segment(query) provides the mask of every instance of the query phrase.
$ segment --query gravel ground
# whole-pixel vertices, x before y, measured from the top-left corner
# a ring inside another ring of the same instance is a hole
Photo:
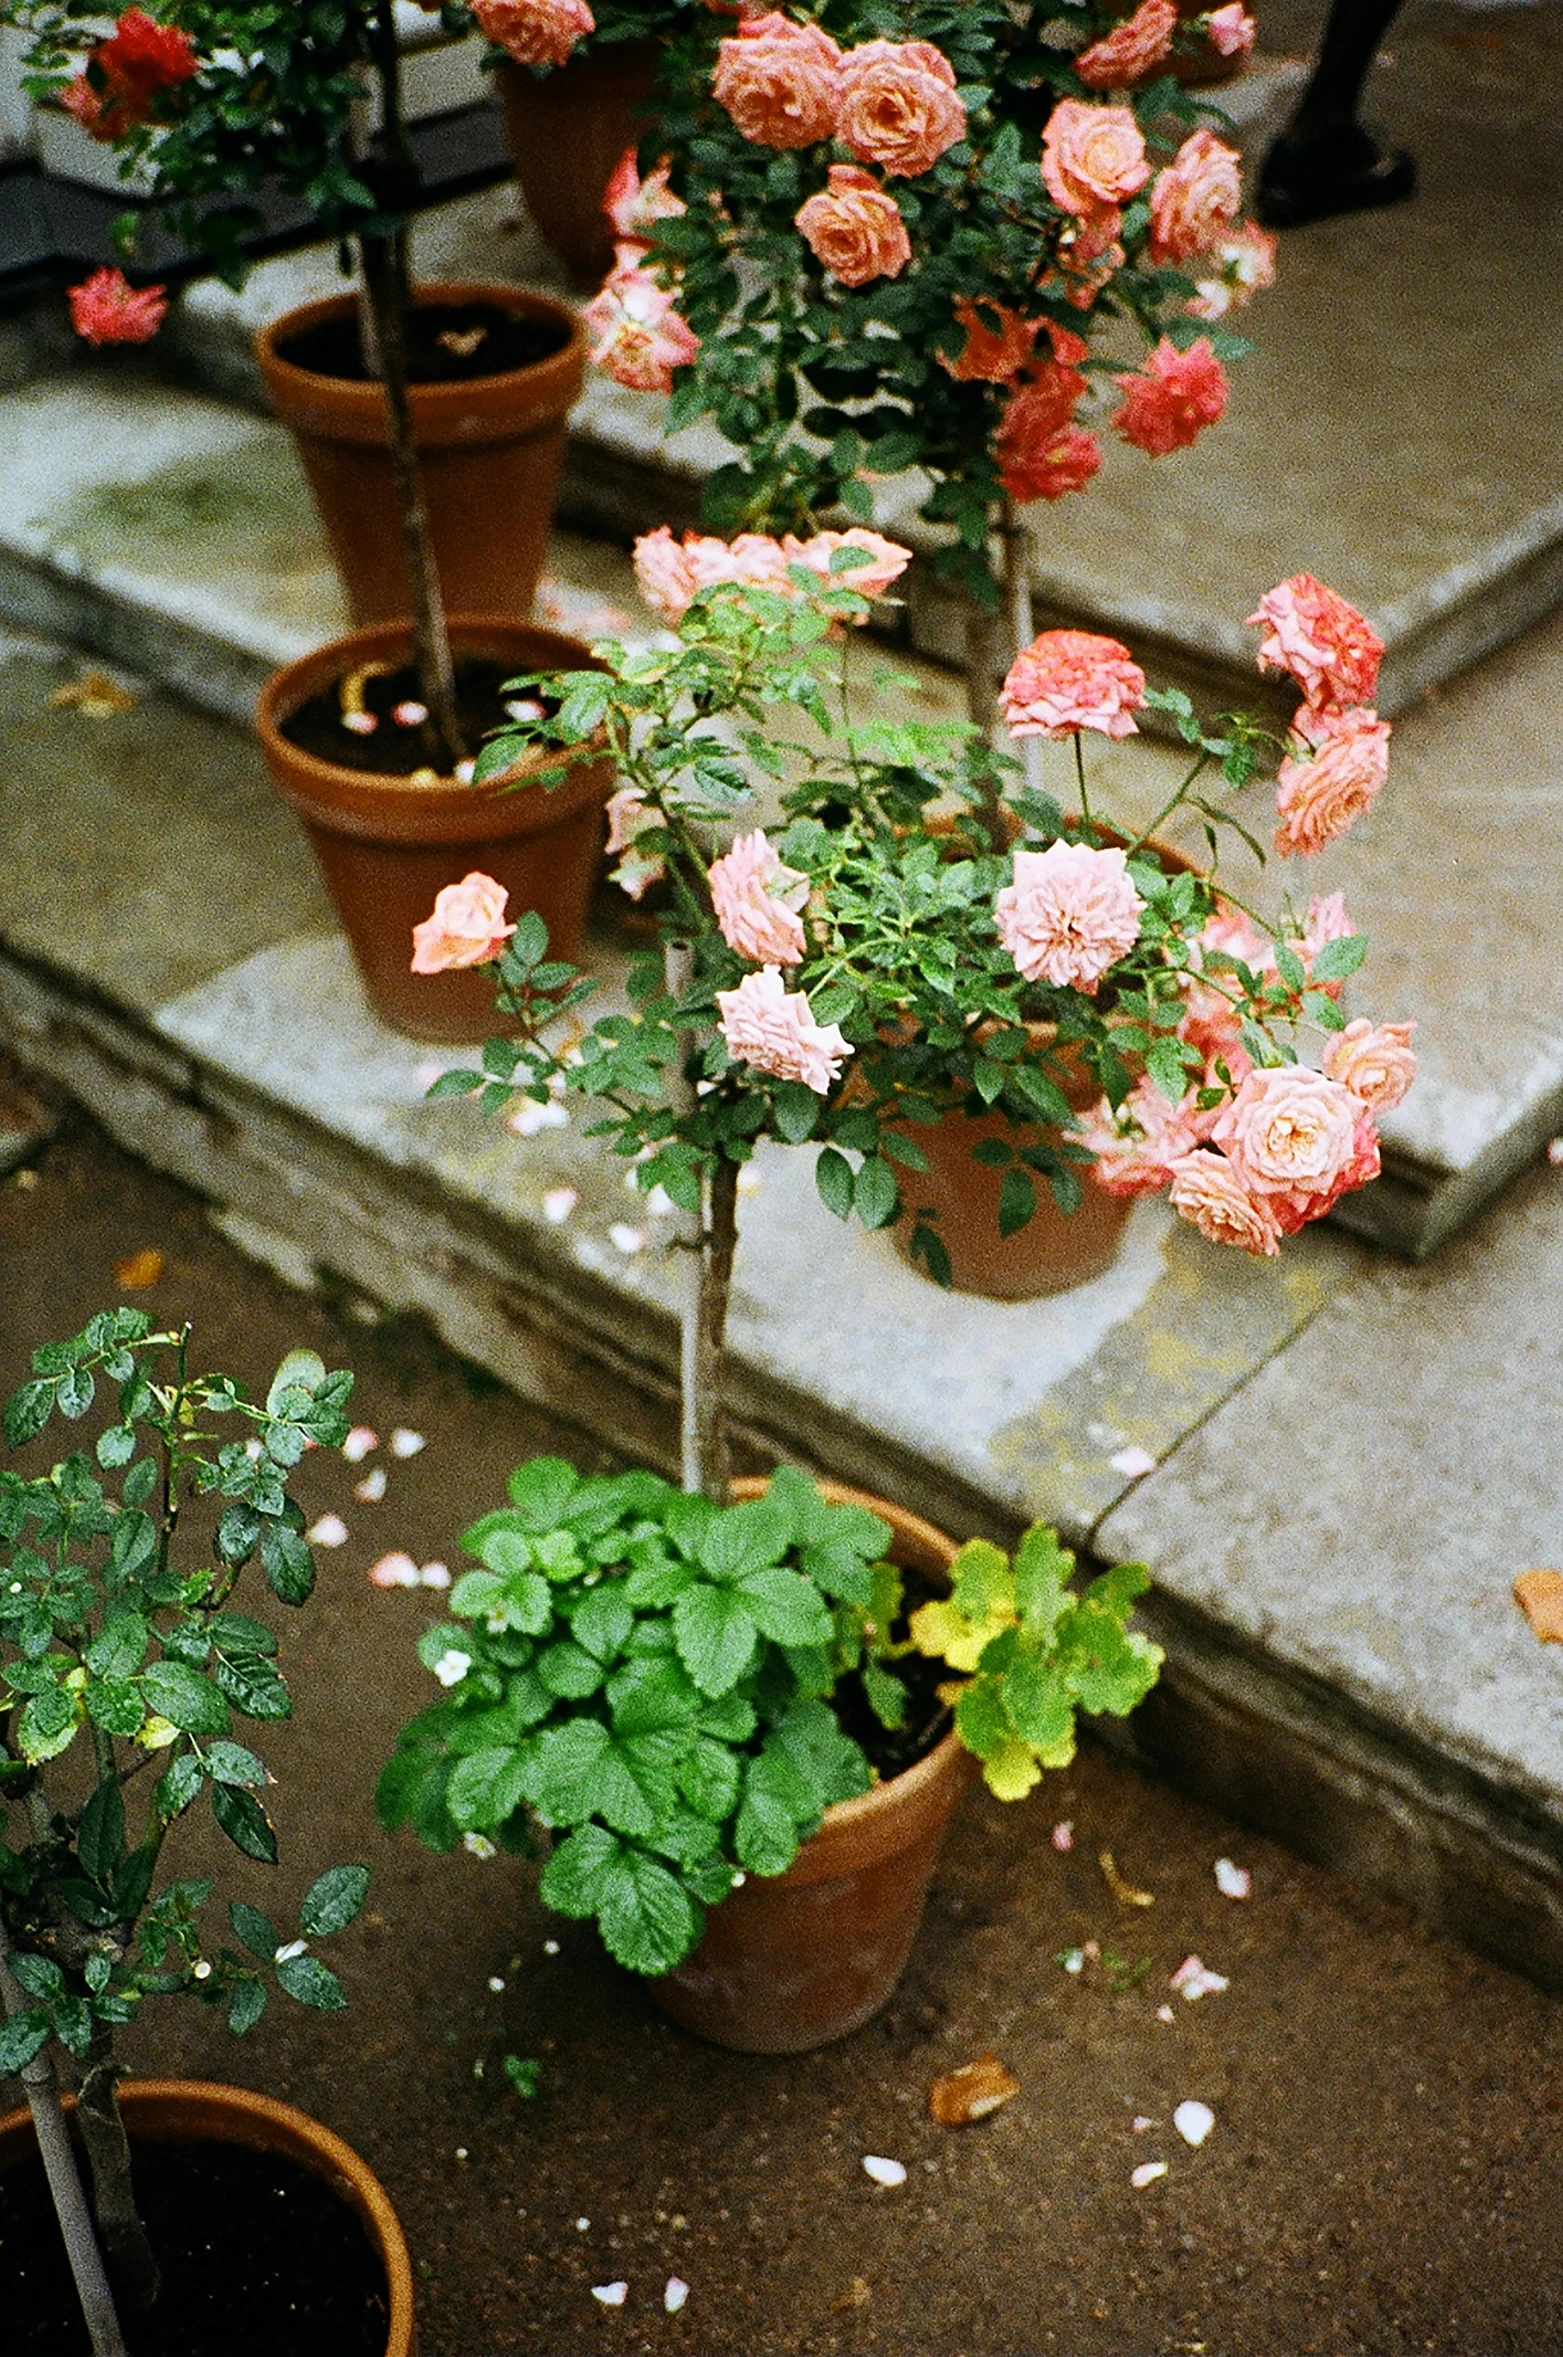
[[[198,2007],[164,2007],[132,2040],[135,2066],[231,2078],[298,2102],[346,2135],[376,2167],[399,2207],[416,2258],[424,2357],[598,2357],[598,2351],[825,2357],[1305,2357],[1541,2357],[1563,2344],[1557,2188],[1563,2157],[1563,2012],[1538,1991],[1421,1930],[1405,1913],[1142,1777],[1093,1746],[1028,1805],[1004,1810],[979,1791],[961,1807],[905,1984],[885,2015],[843,2044],[806,2058],[749,2060],[707,2048],[671,2027],[582,1927],[545,1916],[525,1865],[428,1855],[374,1828],[369,1787],[400,1720],[433,1694],[412,1646],[436,1599],[370,1587],[363,1574],[386,1548],[448,1560],[462,1523],[499,1496],[509,1465],[545,1446],[600,1464],[598,1445],[509,1397],[416,1331],[352,1302],[297,1296],[232,1252],[195,1198],[141,1169],[75,1118],[33,1169],[0,1183],[0,1391],[21,1379],[29,1350],[120,1296],[197,1327],[197,1358],[262,1388],[283,1349],[302,1343],[359,1372],[355,1409],[381,1433],[416,1428],[428,1445],[403,1461],[383,1446],[384,1500],[354,1500],[364,1468],[312,1455],[298,1486],[312,1515],[335,1509],[350,1528],[284,1651],[298,1718],[273,1742],[284,1892],[253,1868],[253,1898],[286,1904],[323,1864],[359,1856],[374,1866],[369,1911],[334,1947],[352,2002],[335,2020],[275,2006],[242,2050]],[[927,2115],[928,2081],[991,2048],[1020,2079],[1021,2096],[978,2126],[945,2131]],[[1169,1974],[1193,1951],[1231,1984],[1194,2005],[1169,1992]],[[114,1264],[149,1249],[164,1258],[158,1283],[123,1297]],[[1190,2098],[1210,2106],[1216,2124],[1197,2150],[1173,2130],[1173,2109]],[[1153,1907],[1117,1904],[1097,1863],[1104,1846]],[[538,2098],[519,2101],[501,2069],[508,2052],[540,2063]],[[1222,1897],[1212,1871],[1223,1856],[1252,1871],[1247,1902]],[[883,2189],[863,2172],[868,2153],[902,2160],[907,2181]],[[1104,1952],[1071,1975],[1057,1958],[1092,1941]],[[681,2314],[663,2312],[672,2275],[691,2286]],[[608,2310],[591,2290],[622,2279],[628,2297]],[[1155,2160],[1167,2173],[1137,2191],[1130,2172]],[[1067,1818],[1074,1846],[1061,1854],[1048,1832]]]

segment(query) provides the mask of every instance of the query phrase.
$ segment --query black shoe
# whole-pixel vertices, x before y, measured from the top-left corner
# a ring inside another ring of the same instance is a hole
[[[1329,217],[1406,201],[1416,194],[1417,172],[1414,158],[1405,150],[1380,150],[1369,135],[1354,125],[1345,138],[1335,132],[1310,138],[1289,131],[1278,138],[1267,155],[1260,175],[1257,210],[1260,221],[1271,228],[1291,228]]]

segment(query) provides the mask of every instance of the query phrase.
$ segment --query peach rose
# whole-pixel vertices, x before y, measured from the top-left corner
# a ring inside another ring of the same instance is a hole
[[[1090,1173],[1095,1183],[1110,1196],[1131,1197],[1160,1192],[1170,1183],[1173,1164],[1194,1150],[1200,1136],[1190,1112],[1192,1094],[1174,1106],[1148,1077],[1141,1077],[1116,1115],[1104,1096],[1083,1123],[1079,1139],[1096,1157]]]
[[[833,587],[849,589],[866,598],[879,597],[899,578],[911,561],[911,551],[866,527],[854,526],[843,532],[818,532],[805,543],[788,534],[781,544],[787,565],[804,565]],[[832,572],[832,558],[837,550],[848,547],[863,552],[868,561]]]
[[[1270,1202],[1252,1192],[1237,1169],[1220,1154],[1200,1148],[1178,1159],[1171,1167],[1170,1203],[1180,1216],[1191,1223],[1210,1241],[1230,1245],[1256,1256],[1272,1256],[1279,1251],[1281,1230]]]
[[[941,155],[966,135],[966,109],[956,93],[954,71],[940,50],[929,42],[874,40],[845,53],[840,76],[841,103],[835,134],[856,157],[897,176],[916,177],[928,171]]]
[[[806,199],[795,217],[796,226],[818,262],[843,285],[855,288],[882,277],[896,277],[911,258],[911,244],[896,200],[859,166],[830,165],[827,188]]]
[[[637,585],[644,600],[673,628],[701,590],[727,582],[770,588],[784,594],[790,589],[787,574],[789,559],[781,543],[763,534],[740,534],[730,543],[714,536],[686,533],[679,543],[665,525],[635,542],[634,559]]]
[[[516,61],[525,65],[564,65],[579,39],[595,30],[595,20],[584,0],[472,0],[473,13],[483,34]]]
[[[1050,195],[1061,209],[1087,220],[1119,207],[1143,187],[1151,174],[1142,136],[1131,109],[1065,98],[1054,109],[1043,131],[1042,174]]]
[[[1230,1103],[1222,1108],[1210,1134],[1255,1194],[1309,1198],[1327,1193],[1352,1162],[1357,1150],[1356,1126],[1363,1109],[1351,1092],[1331,1077],[1297,1064],[1251,1070],[1243,1079]]]
[[[1038,735],[1059,742],[1087,728],[1116,740],[1138,732],[1131,714],[1145,704],[1145,675],[1121,643],[1101,635],[1068,630],[1045,631],[1016,657],[1001,687],[1000,700],[1006,722],[1015,736]]]
[[[700,341],[676,310],[673,296],[647,271],[623,259],[637,249],[627,246],[619,248],[620,264],[581,313],[591,339],[590,356],[594,364],[628,389],[667,393],[673,389],[672,371],[695,360]]]
[[[1116,848],[1098,850],[1057,841],[1041,853],[1017,850],[1013,859],[1014,881],[996,895],[995,916],[1000,941],[1025,979],[1094,993],[1103,974],[1138,941],[1143,904],[1127,872],[1126,853]]]
[[[104,267],[67,291],[73,329],[83,340],[94,346],[146,343],[156,335],[169,309],[165,287],[159,284],[133,290],[120,270]]]
[[[1178,23],[1177,0],[1143,0],[1134,12],[1074,58],[1074,70],[1081,80],[1093,89],[1123,89],[1142,80],[1169,55]]]
[[[787,993],[777,966],[744,977],[735,990],[715,993],[722,1033],[731,1056],[770,1076],[803,1083],[822,1096],[828,1093],[852,1048],[836,1024],[821,1027],[814,1021],[806,993]]]
[[[1299,573],[1265,594],[1246,626],[1260,628],[1264,634],[1257,659],[1260,670],[1284,670],[1297,681],[1308,704],[1319,711],[1372,703],[1385,644],[1365,618],[1332,590],[1310,575]]]
[[[1228,391],[1226,374],[1207,337],[1201,337],[1185,351],[1180,351],[1164,336],[1138,372],[1120,374],[1114,379],[1125,397],[1113,420],[1114,428],[1125,441],[1157,457],[1191,445],[1204,428],[1219,421],[1225,410]]]
[[[778,10],[742,21],[737,34],[720,42],[712,90],[743,136],[756,143],[778,149],[796,149],[816,144],[834,136],[840,103],[841,53],[836,43],[815,24],[797,25]]]
[[[1314,854],[1341,835],[1368,809],[1387,779],[1390,726],[1367,707],[1314,713],[1304,706],[1296,717],[1289,751],[1277,774],[1277,808],[1281,823],[1274,837],[1278,855]]]
[[[508,895],[505,887],[481,871],[471,871],[461,881],[440,889],[431,916],[413,928],[414,951],[410,971],[425,975],[486,964],[498,956],[516,927],[503,922]]]
[[[1324,1060],[1325,1073],[1350,1091],[1372,1114],[1382,1113],[1401,1103],[1414,1081],[1419,1065],[1410,1041],[1416,1026],[1414,1021],[1373,1026],[1366,1018],[1356,1018],[1333,1039]]]
[[[956,380],[1011,384],[1028,362],[1043,322],[1026,319],[996,301],[962,296],[953,305],[957,322],[966,332],[966,344],[955,360],[939,354],[940,362]],[[996,329],[985,322],[988,316],[998,320]]]
[[[1151,260],[1156,263],[1180,262],[1210,249],[1241,210],[1241,156],[1209,130],[1201,128],[1184,141],[1172,163],[1157,176],[1151,191]]]
[[[737,839],[728,853],[711,864],[708,879],[718,926],[729,947],[759,965],[776,966],[795,964],[805,955],[805,934],[798,913],[810,893],[807,876],[784,865],[762,829]]]
[[[1205,26],[1206,36],[1219,55],[1230,57],[1245,54],[1254,48],[1257,26],[1241,0],[1229,0],[1227,4],[1208,15]]]

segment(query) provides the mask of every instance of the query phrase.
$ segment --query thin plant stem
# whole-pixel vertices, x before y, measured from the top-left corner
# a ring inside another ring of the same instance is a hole
[[[696,1487],[715,1504],[726,1504],[729,1496],[728,1451],[725,1412],[725,1356],[727,1320],[737,1236],[737,1164],[723,1156],[703,1187],[704,1212],[699,1260],[700,1282],[693,1359],[693,1435],[698,1484],[686,1480],[685,1487]]]
[[[1032,644],[1035,632],[1027,536],[1011,502],[1006,501],[1003,528],[1005,595],[1012,660]],[[1027,791],[1040,794],[1044,788],[1042,738],[1036,734],[1020,739]]]
[[[684,1295],[681,1310],[680,1402],[681,1477],[683,1489],[695,1495],[704,1489],[696,1402],[700,1359],[701,1302],[705,1260],[703,1215],[700,1210],[681,1213],[679,1241],[686,1254]],[[697,1099],[691,1067],[694,1050],[693,1035],[680,1033],[669,1088],[669,1108],[681,1121],[694,1110]],[[686,943],[668,943],[664,949],[664,985],[669,998],[680,999],[689,989],[693,975],[692,953]]]
[[[1131,856],[1153,838],[1157,830],[1180,805],[1210,759],[1209,755],[1202,750],[1170,799],[1166,802],[1129,846],[1127,855]]]
[[[94,2026],[77,2107],[78,2122],[91,2173],[99,2236],[117,2281],[135,2309],[144,2314],[155,2306],[160,2292],[160,2272],[136,2206],[128,2146],[116,2089],[126,2067],[113,2056],[111,2030],[102,2022]]]
[[[1078,792],[1081,808],[1081,821],[1084,826],[1094,832],[1095,824],[1090,807],[1086,778],[1081,735],[1080,731],[1076,730],[1073,740]]]

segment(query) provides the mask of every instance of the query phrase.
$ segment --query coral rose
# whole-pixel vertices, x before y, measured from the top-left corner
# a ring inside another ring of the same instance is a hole
[[[916,177],[928,171],[937,159],[966,135],[966,111],[955,90],[955,72],[940,50],[929,42],[875,40],[849,51],[842,60],[836,136],[859,159],[900,177]]]
[[[1065,98],[1054,109],[1043,131],[1042,174],[1050,195],[1061,209],[1087,220],[1119,207],[1142,188],[1151,174],[1143,138],[1131,109]]]
[[[1257,660],[1261,671],[1272,669],[1288,672],[1300,686],[1307,703],[1319,711],[1372,703],[1385,644],[1365,618],[1332,590],[1310,575],[1299,573],[1265,594],[1246,624],[1264,632]]]
[[[1110,1196],[1131,1197],[1160,1192],[1170,1183],[1173,1165],[1199,1143],[1199,1132],[1190,1111],[1191,1097],[1174,1106],[1148,1077],[1141,1077],[1116,1115],[1104,1096],[1082,1126],[1079,1141],[1096,1155],[1090,1174],[1096,1184]]]
[[[1401,1103],[1414,1081],[1418,1069],[1416,1055],[1410,1044],[1414,1021],[1373,1026],[1366,1018],[1356,1018],[1332,1040],[1324,1061],[1325,1074],[1345,1087],[1372,1114],[1382,1113]]]
[[[1290,751],[1277,772],[1277,808],[1281,822],[1274,839],[1278,855],[1313,854],[1343,834],[1369,807],[1387,779],[1390,726],[1367,707],[1315,712],[1304,706],[1296,717]]]
[[[806,994],[786,992],[778,967],[768,965],[758,974],[747,975],[734,990],[716,993],[722,1033],[731,1056],[770,1076],[802,1083],[821,1095],[828,1094],[851,1047],[837,1025],[821,1026],[814,1021]]]
[[[1244,55],[1252,49],[1256,38],[1256,23],[1240,0],[1228,0],[1228,4],[1214,11],[1208,16],[1205,26],[1206,36],[1217,53],[1225,57]]]
[[[595,20],[584,0],[471,0],[473,13],[483,33],[514,60],[527,66],[563,66],[579,39],[595,30]]]
[[[1074,71],[1088,86],[1097,89],[1122,89],[1139,82],[1169,55],[1178,23],[1177,0],[1142,0],[1135,12],[1074,58]]]
[[[1041,853],[1017,850],[1013,857],[1014,881],[996,895],[995,916],[1000,940],[1025,979],[1094,993],[1103,975],[1138,939],[1143,905],[1127,872],[1126,854],[1120,849],[1097,849],[1057,842]]]
[[[87,71],[76,75],[59,93],[59,103],[99,142],[112,142],[156,115],[158,98],[198,74],[199,60],[194,44],[184,31],[157,22],[137,8],[123,12],[112,34],[89,50]]]
[[[805,934],[798,912],[809,895],[808,877],[785,866],[761,829],[737,839],[728,853],[711,864],[708,877],[717,923],[726,943],[740,955],[764,966],[796,964],[805,955]]]
[[[720,42],[712,90],[744,138],[777,149],[797,149],[815,144],[834,136],[840,103],[841,53],[836,43],[816,25],[797,25],[778,10],[742,21],[737,34]]]
[[[635,148],[627,148],[606,187],[602,208],[619,241],[644,242],[657,221],[684,215],[687,206],[671,191],[669,159],[662,160],[646,180],[640,180]]]
[[[595,365],[628,389],[665,393],[673,390],[672,370],[695,360],[700,341],[678,313],[672,295],[646,270],[622,261],[581,314],[591,339],[590,356]],[[633,247],[623,247],[620,256],[633,253]]]
[[[1096,634],[1067,630],[1043,632],[1015,658],[999,692],[1004,717],[1014,736],[1039,735],[1058,742],[1088,728],[1114,739],[1138,732],[1131,714],[1145,704],[1145,675],[1121,643]]]
[[[1005,456],[1000,448],[1000,477],[1004,489],[1017,504],[1057,499],[1071,492],[1083,490],[1099,471],[1102,461],[1101,447],[1094,433],[1068,425]]]
[[[896,277],[911,258],[912,247],[896,200],[859,166],[830,165],[827,188],[804,201],[794,222],[816,259],[843,285],[856,288],[882,277]]]
[[[1125,441],[1156,457],[1191,445],[1204,428],[1219,421],[1225,410],[1228,390],[1226,374],[1207,337],[1202,337],[1181,353],[1164,335],[1140,371],[1118,375],[1115,380],[1125,397],[1112,423]]]
[[[1299,1065],[1284,1065],[1249,1071],[1213,1125],[1211,1135],[1254,1193],[1308,1199],[1328,1193],[1352,1162],[1357,1151],[1357,1124],[1363,1108],[1349,1090],[1329,1076]]]
[[[142,344],[156,336],[169,308],[164,286],[155,284],[134,291],[120,270],[103,267],[67,292],[74,331],[91,345]]]
[[[410,971],[424,975],[485,964],[498,956],[516,927],[503,922],[507,898],[507,889],[482,871],[471,871],[462,881],[444,887],[437,895],[431,916],[413,928],[414,953]]]
[[[842,532],[819,532],[804,543],[787,534],[781,545],[787,565],[804,565],[833,587],[849,589],[866,598],[879,597],[898,579],[911,561],[911,551],[866,527],[857,526]],[[862,552],[867,561],[832,571],[832,560],[837,550],[849,548]]]
[[[1274,1255],[1279,1251],[1281,1230],[1271,1203],[1251,1191],[1238,1170],[1219,1153],[1197,1149],[1171,1165],[1170,1202],[1176,1211],[1210,1241],[1230,1245],[1254,1255]]]
[[[1157,176],[1151,191],[1151,260],[1157,264],[1187,260],[1212,248],[1241,210],[1241,157],[1208,129],[1199,129],[1184,141],[1172,163]]]
[[[765,535],[743,534],[728,542],[716,537],[686,533],[679,543],[666,525],[636,541],[633,555],[637,583],[643,599],[674,628],[692,601],[704,589],[731,582],[789,592],[788,556],[781,543]]]
[[[955,318],[966,334],[966,342],[959,356],[952,360],[940,352],[939,361],[956,380],[1011,384],[1028,362],[1043,322],[1026,319],[998,302],[962,296],[954,302]],[[986,324],[989,318],[997,319],[997,327]]]
[[[1274,233],[1247,222],[1219,240],[1202,265],[1207,274],[1196,279],[1197,292],[1187,305],[1191,315],[1215,322],[1275,283],[1277,243]]]

